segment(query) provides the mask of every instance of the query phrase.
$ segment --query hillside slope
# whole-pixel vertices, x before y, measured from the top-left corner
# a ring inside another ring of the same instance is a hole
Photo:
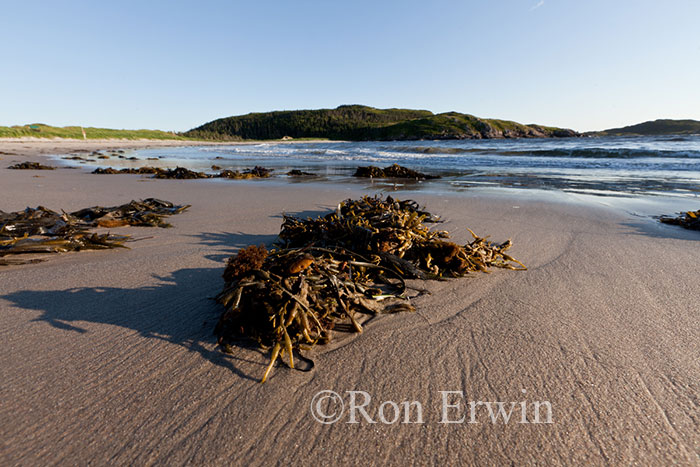
[[[700,121],[692,120],[683,120],[659,119],[654,121],[649,121],[633,125],[620,128],[609,129],[592,133],[593,135],[602,136],[651,135],[671,135],[694,134],[700,134]]]
[[[455,112],[437,114],[424,110],[396,109],[380,109],[356,105],[346,105],[333,109],[282,111],[249,114],[218,119],[184,133],[184,136],[201,139],[262,140],[288,138],[325,138],[335,140],[408,140],[431,139],[468,139],[534,137],[560,137],[579,136],[572,130],[534,125],[525,125],[509,121],[480,118]]]
[[[57,138],[84,139],[83,129],[85,133],[85,139],[129,139],[182,140],[187,139],[182,136],[173,133],[157,130],[126,130],[86,127],[82,128],[78,126],[57,127],[43,124],[29,124],[14,126],[0,126],[0,138],[21,138],[25,137],[44,138]]]

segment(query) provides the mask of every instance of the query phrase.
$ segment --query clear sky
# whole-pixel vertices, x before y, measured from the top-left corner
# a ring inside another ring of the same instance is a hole
[[[0,0],[0,126],[38,122],[61,126],[73,124],[117,128],[152,128],[183,131],[220,117],[260,111],[334,107],[346,104],[429,109],[434,112],[457,111],[481,116],[568,127],[582,131],[620,126],[658,118],[700,118],[700,0],[440,0],[196,1],[88,1]]]

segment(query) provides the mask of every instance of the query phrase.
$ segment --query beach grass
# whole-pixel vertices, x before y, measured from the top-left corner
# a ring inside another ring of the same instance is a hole
[[[173,132],[169,132],[158,130],[124,130],[74,126],[58,127],[42,124],[26,124],[28,125],[6,126],[0,126],[0,138],[20,138],[24,137],[47,138],[98,139],[119,139],[136,140],[143,139],[166,140],[190,140],[192,139],[177,134]]]

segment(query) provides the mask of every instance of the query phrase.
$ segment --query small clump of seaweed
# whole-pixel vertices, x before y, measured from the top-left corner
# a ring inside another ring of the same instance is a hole
[[[249,169],[242,172],[227,169],[221,171],[219,174],[212,176],[216,178],[241,179],[264,178],[269,178],[273,169],[269,169],[262,167],[257,166],[252,169]]]
[[[164,179],[194,179],[211,178],[211,175],[200,172],[193,171],[189,169],[181,167],[178,167],[174,169],[159,170],[155,173],[153,178]]]
[[[677,216],[660,216],[659,218],[660,222],[673,225],[678,225],[687,229],[696,230],[700,230],[700,210],[696,211],[692,211],[682,212]]]
[[[8,169],[19,170],[55,170],[55,167],[44,165],[40,163],[34,162],[22,162],[8,167]]]
[[[176,215],[188,209],[191,205],[174,205],[172,202],[151,198],[140,201],[133,201],[119,206],[109,207],[96,206],[73,212],[71,215],[93,226],[104,227],[138,226],[168,228],[173,226],[163,219],[167,216]]]
[[[288,176],[294,177],[315,176],[315,174],[313,173],[307,172],[297,169],[293,169],[288,172],[287,173]]]
[[[424,180],[441,178],[439,176],[422,173],[396,164],[384,168],[380,168],[375,166],[359,166],[353,176],[355,177],[374,178],[396,178],[407,179]]]
[[[161,227],[171,227],[163,219],[167,216],[182,213],[189,205],[178,206],[166,201],[150,198],[140,201],[135,201],[115,207],[104,207],[96,206],[69,213],[63,212],[59,213],[41,206],[34,209],[29,207],[23,211],[7,213],[0,211],[0,265],[26,264],[41,261],[41,259],[5,258],[11,255],[21,255],[35,253],[55,253],[73,251],[117,248],[124,247],[124,243],[129,240],[129,236],[95,233],[90,230],[100,227],[142,226]]]
[[[433,279],[463,276],[471,272],[487,272],[490,267],[525,270],[524,264],[505,253],[512,246],[510,240],[500,244],[490,242],[470,231],[473,240],[461,246],[449,241],[449,233],[431,229],[424,224],[440,222],[439,218],[420,208],[416,202],[377,197],[366,197],[340,203],[336,211],[322,217],[305,219],[285,215],[279,236],[278,249],[268,250],[263,246],[250,246],[229,259],[224,275],[225,287],[216,299],[225,307],[215,330],[219,344],[226,353],[231,351],[231,343],[241,335],[250,337],[265,349],[271,349],[271,359],[261,381],[266,381],[278,357],[288,358],[290,367],[294,368],[294,354],[328,342],[336,325],[343,322],[351,331],[362,332],[361,316],[402,311],[413,311],[405,280],[410,278]]]

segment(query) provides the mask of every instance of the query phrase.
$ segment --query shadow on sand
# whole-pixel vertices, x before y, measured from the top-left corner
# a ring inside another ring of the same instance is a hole
[[[680,226],[664,224],[655,219],[644,219],[646,220],[624,222],[621,224],[634,230],[633,234],[662,239],[671,239],[696,241],[700,240],[700,231],[686,229]]]
[[[0,296],[16,307],[41,313],[34,321],[43,321],[58,329],[85,335],[88,331],[80,325],[85,322],[112,325],[136,331],[143,337],[166,341],[197,353],[214,364],[230,369],[235,374],[246,379],[257,380],[259,375],[251,376],[240,370],[238,364],[243,363],[265,366],[265,358],[250,360],[242,357],[245,352],[229,355],[223,354],[217,347],[213,330],[222,311],[213,299],[221,290],[223,283],[221,277],[223,267],[208,268],[186,268],[174,271],[168,276],[153,276],[157,284],[138,288],[94,287],[85,287],[60,290],[21,290]],[[221,233],[204,233],[199,235],[201,243],[212,246],[220,246],[229,252],[211,256],[216,260],[228,257],[241,247],[253,243],[268,243],[276,236]],[[248,349],[259,352],[258,347],[252,342],[243,339],[236,344],[242,349]]]
[[[203,245],[216,248],[218,252],[205,255],[206,258],[217,262],[224,262],[239,250],[251,245],[265,245],[269,248],[279,237],[274,234],[249,234],[241,232],[203,232],[192,236],[196,239],[196,244]],[[304,219],[323,216],[333,211],[334,207],[319,206],[320,209],[295,212],[288,212],[284,214]],[[283,218],[283,214],[277,214],[270,217],[280,219],[280,225]]]

